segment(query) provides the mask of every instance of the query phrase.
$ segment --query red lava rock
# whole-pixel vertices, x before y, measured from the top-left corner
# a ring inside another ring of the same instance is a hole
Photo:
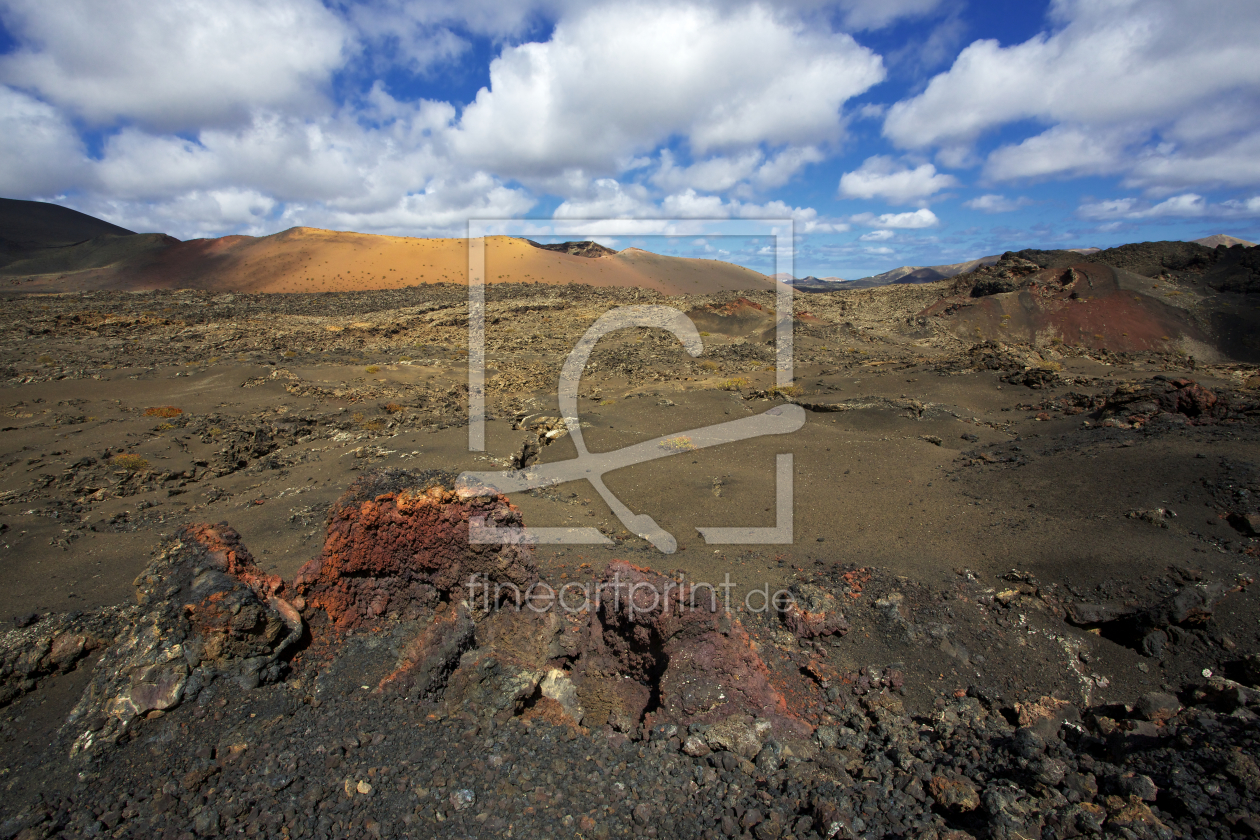
[[[814,801],[812,811],[815,829],[823,837],[833,837],[844,838],[853,836],[851,827],[840,808],[831,800],[819,798]]]
[[[866,568],[861,568],[851,571],[845,572],[842,577],[849,591],[847,593],[850,598],[856,599],[860,597],[864,586],[871,578],[871,573]]]
[[[521,543],[502,545],[473,545],[469,543],[469,520],[475,516],[487,516],[487,522],[502,527],[521,526],[520,513],[502,496],[460,496],[433,480],[434,476],[387,469],[358,479],[329,512],[327,537],[322,553],[301,568],[292,588],[306,600],[307,609],[324,611],[337,630],[346,630],[391,613],[405,619],[418,617],[422,607],[434,604],[438,594],[463,587],[471,577],[526,589],[538,579],[529,547]]]
[[[1017,715],[1018,726],[1032,728],[1045,739],[1055,735],[1064,721],[1080,715],[1071,702],[1048,696],[1044,696],[1036,701],[1028,703],[1016,703],[1014,707]]]
[[[566,727],[577,732],[586,732],[586,730],[579,726],[566,712],[560,703],[550,698],[541,697],[520,716],[527,721],[539,720],[557,727]]]
[[[243,545],[240,535],[225,522],[214,525],[202,523],[189,525],[180,531],[179,537],[183,542],[197,545],[206,552],[206,559],[217,569],[242,581],[264,597],[276,595],[284,591],[284,583],[278,575],[268,575],[260,569],[248,549]]]

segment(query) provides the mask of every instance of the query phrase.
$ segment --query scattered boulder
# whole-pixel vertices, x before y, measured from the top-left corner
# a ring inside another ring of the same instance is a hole
[[[1167,508],[1157,508],[1146,510],[1133,510],[1129,511],[1125,514],[1126,518],[1140,520],[1164,529],[1168,528],[1168,521],[1176,517],[1176,513]]]
[[[1023,385],[1031,389],[1042,389],[1054,387],[1062,383],[1062,379],[1059,373],[1054,369],[1042,367],[1035,367],[1022,370],[1012,371],[1002,377],[1002,381],[1011,384]]]
[[[840,605],[834,595],[815,585],[802,583],[792,585],[789,591],[792,596],[786,607],[781,610],[782,621],[798,638],[811,638],[848,633],[849,625],[840,609]]]
[[[929,784],[929,790],[933,798],[940,807],[947,810],[958,812],[966,812],[973,811],[980,806],[980,796],[972,782],[964,777],[955,777],[936,775],[931,778]]]
[[[1117,387],[1112,394],[1103,399],[1093,416],[1105,425],[1133,426],[1146,424],[1154,420],[1175,418],[1177,422],[1192,425],[1210,425],[1235,416],[1241,411],[1249,410],[1249,405],[1232,405],[1231,401],[1186,378],[1171,378],[1159,375],[1146,383],[1127,383]]]
[[[752,723],[744,715],[732,715],[724,720],[705,729],[703,736],[706,745],[712,750],[725,750],[748,759],[754,759],[762,750],[762,741]]]
[[[1146,608],[1125,604],[1069,603],[1065,609],[1068,621],[1079,626],[1095,628],[1105,637],[1151,656],[1161,655],[1168,640],[1167,630],[1172,627],[1185,628],[1202,627],[1212,616],[1218,603],[1227,596],[1245,589],[1251,579],[1241,577],[1232,584],[1217,582],[1197,582]]]
[[[1233,512],[1228,515],[1227,522],[1238,531],[1247,536],[1260,536],[1260,513],[1244,513]]]
[[[1176,696],[1165,692],[1152,692],[1142,696],[1135,709],[1138,716],[1145,720],[1161,723],[1165,723],[1179,712],[1182,707]]]
[[[1028,703],[1016,703],[1014,707],[1016,712],[1019,726],[1033,731],[1044,740],[1055,738],[1062,724],[1066,721],[1078,718],[1080,713],[1070,702],[1052,697],[1042,697],[1036,701]]]

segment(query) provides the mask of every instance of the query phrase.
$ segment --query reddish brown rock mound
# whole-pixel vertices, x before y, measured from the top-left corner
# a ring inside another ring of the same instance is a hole
[[[525,589],[538,579],[529,549],[525,544],[479,545],[469,544],[469,520],[484,515],[489,523],[503,528],[522,525],[519,513],[503,496],[460,496],[442,486],[443,476],[388,469],[359,479],[338,501],[329,514],[327,535],[322,553],[301,568],[293,585],[308,612],[323,611],[338,630],[346,630],[380,617],[416,618],[424,607],[432,607],[441,595],[466,586],[470,576]]]

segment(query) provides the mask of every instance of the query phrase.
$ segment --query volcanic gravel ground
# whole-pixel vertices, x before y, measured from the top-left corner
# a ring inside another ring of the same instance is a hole
[[[895,691],[879,690],[878,686],[815,735],[818,752],[804,761],[768,743],[753,761],[727,751],[694,758],[679,752],[678,733],[654,732],[650,741],[634,742],[520,716],[500,725],[472,714],[418,720],[406,701],[389,702],[352,689],[344,696],[316,702],[291,686],[276,685],[243,694],[218,683],[190,707],[142,721],[105,761],[75,773],[55,773],[0,825],[0,837],[213,837],[218,836],[311,837],[757,837],[1060,837],[1223,838],[1252,836],[1257,827],[1256,693],[1216,692],[1198,706],[1180,711],[1176,698],[1155,693],[1133,710],[1123,706],[1095,708],[1084,721],[1050,707],[1000,713],[981,697],[941,699],[931,715],[906,716]],[[35,767],[10,766],[10,788]]]
[[[519,836],[987,837],[1243,837],[1260,833],[1256,732],[1260,613],[1249,585],[1260,553],[1260,442],[1254,366],[1177,355],[966,340],[915,315],[945,294],[949,283],[812,296],[796,327],[796,388],[776,391],[773,350],[762,338],[771,295],[669,298],[634,290],[498,286],[487,289],[487,452],[469,453],[466,426],[466,291],[455,286],[342,295],[255,296],[176,292],[13,298],[0,337],[0,563],[6,576],[0,606],[28,634],[61,622],[115,623],[134,599],[133,580],[182,525],[226,521],[241,533],[263,570],[288,579],[319,550],[328,510],[358,474],[376,467],[480,471],[575,457],[554,402],[563,355],[610,305],[658,303],[708,311],[704,355],[691,359],[665,334],[636,329],[602,340],[582,381],[580,408],[588,447],[598,452],[797,402],[809,418],[796,437],[691,452],[608,475],[607,484],[635,512],[648,512],[679,538],[679,553],[666,557],[629,533],[588,486],[564,485],[513,495],[526,524],[597,526],[614,545],[538,548],[538,571],[553,584],[599,576],[614,558],[715,583],[731,572],[735,612],[793,711],[814,730],[808,745],[786,752],[773,734],[748,755],[703,746],[705,731],[617,732],[599,720],[583,730],[557,722],[542,702],[498,722],[472,707],[450,716],[346,685],[329,694],[299,655],[280,683],[248,689],[219,678],[189,702],[137,719],[119,745],[72,762],[64,724],[104,651],[89,646],[57,661],[14,655],[0,670],[0,838],[259,835],[276,837]],[[769,466],[781,451],[795,452],[795,544],[752,548],[706,546],[695,525],[773,525]],[[836,598],[849,631],[800,639],[781,618],[739,608],[761,584]],[[377,637],[355,630],[348,651]]]

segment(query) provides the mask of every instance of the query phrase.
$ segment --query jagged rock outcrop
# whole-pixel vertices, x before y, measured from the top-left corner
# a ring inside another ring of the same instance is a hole
[[[194,696],[211,680],[228,677],[245,689],[279,679],[287,667],[282,658],[301,640],[305,627],[297,610],[282,596],[285,587],[279,577],[260,570],[236,532],[225,524],[188,526],[180,531],[177,539],[136,578],[138,607],[120,617],[117,635],[98,661],[91,682],[65,723],[74,739],[72,754],[90,753],[95,746],[116,740],[138,716],[165,711]]]
[[[969,274],[963,276],[955,283],[955,287],[960,291],[969,286],[970,297],[980,297],[1014,291],[1028,285],[1027,278],[1042,269],[1037,264],[1017,257],[1011,252],[1004,253],[999,262],[991,266],[984,266]]]
[[[614,255],[619,252],[589,240],[545,244],[526,239],[528,243],[539,249],[555,251],[571,255],[592,258]]]

